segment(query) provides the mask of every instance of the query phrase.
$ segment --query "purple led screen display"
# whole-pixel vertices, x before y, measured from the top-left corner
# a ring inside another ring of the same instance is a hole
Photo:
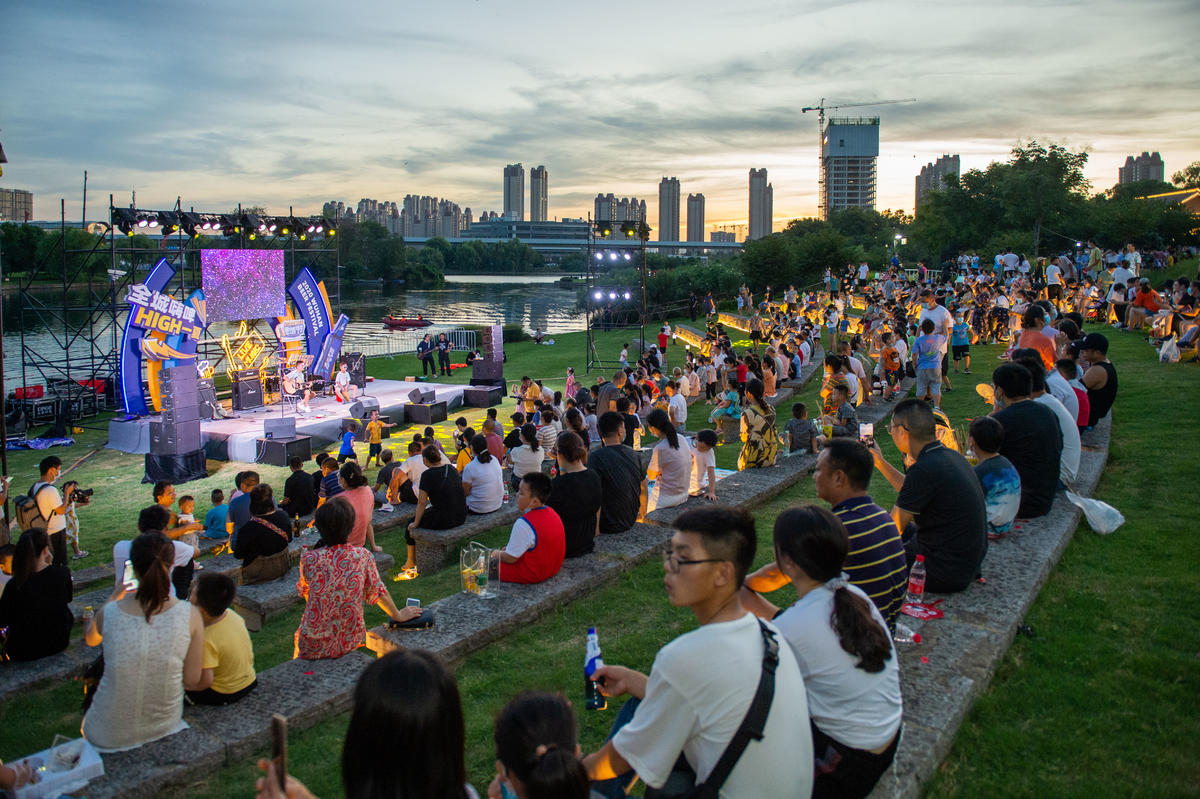
[[[208,322],[249,320],[279,316],[286,312],[284,254],[281,250],[236,250],[206,249],[201,252],[202,281]]]

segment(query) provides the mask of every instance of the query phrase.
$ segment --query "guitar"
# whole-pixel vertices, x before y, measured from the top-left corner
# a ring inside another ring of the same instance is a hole
[[[314,381],[294,381],[290,380],[286,377],[282,377],[281,381],[284,392],[288,394],[295,394],[305,389],[311,388]]]

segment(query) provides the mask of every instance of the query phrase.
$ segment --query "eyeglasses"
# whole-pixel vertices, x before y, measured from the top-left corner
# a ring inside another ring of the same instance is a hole
[[[893,432],[897,428],[901,428],[907,431],[909,429],[906,425],[893,422],[889,422],[888,428],[889,432]]]
[[[677,557],[672,550],[668,550],[663,553],[663,562],[668,571],[673,574],[678,574],[682,566],[706,563],[715,563],[722,562],[722,559],[715,558],[701,559],[682,559]]]

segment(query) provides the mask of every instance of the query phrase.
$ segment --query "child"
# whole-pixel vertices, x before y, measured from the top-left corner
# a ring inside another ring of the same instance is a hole
[[[836,404],[834,412],[825,423],[831,425],[833,437],[847,437],[858,436],[858,422],[854,406],[849,400],[849,387],[845,385],[839,385],[834,388],[833,394]]]
[[[963,312],[958,312],[955,317],[955,323],[952,328],[951,344],[955,375],[959,373],[959,360],[965,361],[965,374],[970,375],[970,345],[973,332],[970,327],[964,320]]]
[[[458,472],[461,474],[465,468],[474,458],[474,454],[471,447],[471,443],[475,435],[475,431],[468,426],[463,432],[460,439],[461,445],[457,453],[455,465]]]
[[[619,358],[622,369],[629,369],[628,356],[628,350],[629,344],[627,343],[623,343]]]
[[[984,416],[976,419],[970,425],[968,436],[968,453],[973,452],[978,460],[975,471],[985,494],[988,536],[989,541],[1001,539],[1009,533],[1020,506],[1021,496],[1020,476],[1008,459],[997,453],[1003,444],[1004,432],[1002,424],[992,416]]]
[[[350,422],[347,427],[341,438],[341,445],[336,460],[339,465],[349,459],[358,460],[353,447],[358,427],[356,422]]]
[[[636,450],[640,450],[641,438],[644,431],[640,417],[631,411],[632,405],[631,400],[626,396],[620,396],[617,401],[617,412],[623,417],[625,424],[625,436],[622,443]]]
[[[456,449],[456,451],[461,451],[465,446],[463,439],[463,432],[468,428],[468,423],[465,417],[460,416],[454,421],[455,429],[452,434]]]
[[[204,538],[216,541],[228,540],[229,534],[225,527],[229,516],[229,506],[224,503],[224,492],[219,488],[214,488],[209,496],[212,502],[212,506],[204,516]]]
[[[202,659],[201,689],[186,692],[189,702],[199,705],[229,705],[241,699],[257,687],[252,644],[242,617],[229,611],[237,590],[233,579],[222,573],[206,572],[195,579],[191,594],[191,603],[198,609],[204,625],[204,643]]]
[[[8,543],[0,546],[0,596],[1,598],[7,584],[11,580],[12,566],[12,562],[15,552],[15,544]]]
[[[715,470],[715,448],[718,443],[717,433],[711,429],[705,429],[698,432],[692,450],[692,467],[689,492],[690,496],[697,497],[703,495],[708,501],[715,501],[717,497],[715,490],[716,477]]]
[[[931,396],[934,410],[940,410],[942,378],[941,371],[941,347],[944,341],[944,336],[935,333],[933,320],[926,318],[921,324],[921,335],[913,343],[911,356],[916,373],[917,380],[915,396],[919,399],[928,400]]]
[[[551,491],[551,479],[540,471],[533,471],[522,477],[517,497],[517,507],[522,514],[513,525],[508,542],[504,548],[493,551],[492,556],[499,561],[498,570],[500,582],[533,584],[542,582],[554,576],[561,568],[565,555],[565,534],[562,521],[556,511],[545,505]]]
[[[195,501],[193,495],[182,495],[178,500],[179,512],[177,516],[177,523],[181,525],[187,523],[195,523],[196,519],[194,513]]]
[[[379,456],[382,450],[382,430],[396,426],[394,423],[386,423],[379,421],[379,410],[371,410],[370,419],[366,426],[366,430],[369,446],[369,451],[364,467],[369,465],[373,457],[377,466],[381,466]]]
[[[895,343],[895,335],[891,332],[885,332],[882,336],[883,347],[881,353],[886,384],[888,388],[886,397],[888,401],[894,400],[901,390],[901,385],[904,375],[902,357]]]
[[[486,418],[494,423],[494,431],[502,440],[504,437],[503,426],[498,420],[497,409],[494,407],[489,407],[486,411]]]
[[[786,423],[785,430],[789,443],[789,453],[807,454],[816,451],[820,445],[824,442],[824,438],[820,433],[814,421],[808,418],[806,404],[802,402],[792,404],[792,412],[793,418]]]
[[[75,499],[67,504],[67,511],[63,514],[66,525],[65,533],[73,551],[72,557],[77,560],[88,556],[88,551],[79,549],[79,536],[80,526],[75,507]],[[72,486],[78,490],[78,482],[69,480],[63,487]],[[81,498],[80,503],[85,502]]]

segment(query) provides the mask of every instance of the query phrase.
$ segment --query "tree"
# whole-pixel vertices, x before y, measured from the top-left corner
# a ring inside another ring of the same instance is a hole
[[[1178,188],[1193,189],[1200,189],[1200,161],[1194,161],[1182,170],[1177,172],[1172,175],[1172,181]]]
[[[782,233],[769,235],[763,238],[747,242],[744,253],[740,261],[745,278],[749,285],[757,290],[769,285],[780,285],[796,280],[796,268],[795,237]]]
[[[1075,154],[1056,144],[1044,146],[1032,139],[1025,147],[1020,144],[1013,148],[1008,170],[1001,174],[1001,196],[1005,201],[1005,215],[1013,227],[1033,229],[1033,256],[1038,254],[1042,226],[1048,222],[1055,222],[1072,204],[1083,201],[1090,185],[1082,173],[1088,157],[1086,149]]]

